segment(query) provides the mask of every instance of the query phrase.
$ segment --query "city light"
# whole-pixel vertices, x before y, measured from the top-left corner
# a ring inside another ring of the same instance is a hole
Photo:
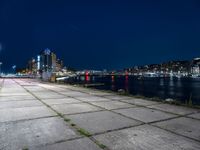
[[[40,56],[38,54],[37,59],[37,69],[40,70]]]

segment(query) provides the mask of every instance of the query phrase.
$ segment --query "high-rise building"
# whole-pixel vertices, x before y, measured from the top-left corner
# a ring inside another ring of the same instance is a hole
[[[28,67],[27,65],[28,73],[32,74],[36,74],[37,72],[37,67],[36,60],[33,58],[31,58],[28,62]]]
[[[55,53],[51,51],[48,48],[44,50],[39,53],[39,55],[37,55],[36,59],[32,58],[33,59],[29,60],[27,67],[28,72],[32,74],[42,74],[42,72],[50,72],[48,73],[54,72],[61,71],[61,70],[63,67],[63,61],[59,59],[57,59],[57,57]]]
[[[40,72],[55,72],[60,71],[63,67],[63,61],[59,59],[58,60],[56,54],[48,49],[43,50],[45,51],[40,52],[39,56],[38,54],[37,63],[37,67]]]
[[[56,62],[56,70],[59,71],[63,68],[63,61],[59,59],[57,59]]]
[[[56,68],[56,64],[57,66],[56,62],[57,64],[57,58],[55,53],[51,52],[52,66],[52,70],[53,72],[57,71]]]
[[[52,71],[52,57],[51,53],[53,53],[48,49],[43,50],[45,51],[40,52],[40,56],[39,54],[40,58],[40,67],[39,67],[41,71],[50,71],[48,72]]]
[[[191,67],[191,73],[194,74],[200,74],[200,58],[195,58],[192,60]]]

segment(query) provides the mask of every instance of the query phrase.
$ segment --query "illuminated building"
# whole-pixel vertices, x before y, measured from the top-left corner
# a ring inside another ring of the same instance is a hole
[[[52,71],[55,72],[56,70],[56,65],[57,61],[56,54],[52,52],[51,54],[52,64],[51,63],[52,67]]]
[[[191,74],[200,74],[200,58],[195,58],[192,60],[191,67]]]
[[[28,63],[28,67],[27,65],[28,71],[28,73],[31,74],[36,74],[37,72],[37,67],[36,60],[33,58],[29,60]]]
[[[44,51],[40,52],[39,56],[38,57],[38,68],[40,72],[55,72],[60,71],[63,67],[63,61],[59,59],[57,59],[57,57],[55,53],[51,51],[49,50],[51,49],[45,49]]]
[[[61,70],[63,67],[63,61],[59,59],[57,59],[56,62],[56,71],[61,71]]]
[[[40,70],[43,71],[49,71],[47,72],[52,71],[52,60],[51,51],[48,49],[46,49],[40,53]]]
[[[28,61],[27,70],[28,73],[31,74],[42,74],[42,72],[54,72],[61,71],[63,67],[63,61],[59,59],[57,59],[57,57],[55,53],[51,51],[48,48],[46,49],[45,50],[40,52],[35,59],[33,58]]]

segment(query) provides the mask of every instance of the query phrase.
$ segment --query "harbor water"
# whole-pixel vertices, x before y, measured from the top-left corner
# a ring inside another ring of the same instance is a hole
[[[116,91],[116,92],[120,90],[133,95],[138,95],[153,98],[155,97],[161,99],[173,99],[178,101],[182,103],[187,103],[189,102],[195,105],[200,105],[200,78],[187,78],[165,77],[144,77],[140,78],[135,76],[77,76],[79,77],[70,78],[65,81],[65,82],[73,84],[83,84],[92,85],[91,87],[102,90],[109,90]]]

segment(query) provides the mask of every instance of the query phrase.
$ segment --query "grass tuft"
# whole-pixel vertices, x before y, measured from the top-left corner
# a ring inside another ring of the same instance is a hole
[[[105,145],[101,144],[99,144],[99,147],[103,149],[107,148]]]
[[[108,147],[103,144],[99,143],[99,141],[95,141],[95,142],[100,148],[105,149]]]
[[[70,122],[70,119],[66,118],[64,118],[65,123],[66,122]]]
[[[76,126],[76,124],[72,123],[71,122],[71,126]]]
[[[89,132],[84,129],[80,128],[79,127],[78,131],[80,134],[85,136],[90,137],[91,135]]]
[[[64,115],[58,112],[57,113],[58,115],[63,118],[64,116]]]

